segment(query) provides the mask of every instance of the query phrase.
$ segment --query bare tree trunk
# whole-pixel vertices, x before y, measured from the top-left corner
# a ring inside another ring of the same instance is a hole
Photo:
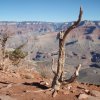
[[[2,70],[6,69],[5,68],[4,64],[5,64],[4,60],[5,62],[5,47],[8,37],[9,37],[7,33],[4,33],[2,39],[2,44],[1,42],[2,47],[1,51],[2,49],[2,64],[1,62],[0,66],[2,66]]]
[[[64,64],[65,62],[65,52],[64,48],[65,50],[64,46],[64,42],[62,38],[63,36],[63,32],[60,32],[59,36],[60,34],[59,39],[59,52],[58,63],[57,72],[53,80],[52,84],[52,88],[56,90],[59,90],[60,88],[61,83],[63,80]]]
[[[59,39],[59,52],[58,61],[57,72],[55,74],[52,84],[52,88],[54,89],[54,93],[58,91],[59,90],[61,85],[63,81],[64,68],[65,58],[65,46],[64,48],[65,44],[65,40],[68,34],[72,29],[76,28],[81,20],[82,14],[82,10],[80,7],[80,13],[77,21],[76,22],[75,21],[73,25],[68,28],[65,32],[60,32],[58,37]],[[74,72],[76,73],[71,77],[72,82],[74,80],[77,75],[77,73],[75,72],[79,72],[79,69],[80,67],[77,68],[78,71]]]

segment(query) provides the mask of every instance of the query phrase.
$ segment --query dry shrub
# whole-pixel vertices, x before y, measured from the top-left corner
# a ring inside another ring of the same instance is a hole
[[[51,70],[51,66],[49,65],[49,61],[46,67],[46,64],[44,62],[39,62],[37,68],[36,68],[38,72],[40,73],[40,74],[43,78],[49,79],[53,77],[53,74]],[[48,66],[49,65],[49,66]]]

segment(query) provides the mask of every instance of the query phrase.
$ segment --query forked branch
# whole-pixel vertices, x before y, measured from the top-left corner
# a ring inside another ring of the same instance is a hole
[[[83,12],[81,7],[80,6],[80,11],[79,16],[77,21],[75,21],[73,25],[68,28],[65,32],[64,36],[63,37],[63,41],[65,41],[66,37],[71,30],[77,27],[80,22],[81,21]]]
[[[79,64],[76,68],[75,72],[74,73],[71,77],[70,79],[66,80],[64,81],[68,83],[74,82],[77,77],[79,76],[79,72],[81,67],[81,64]]]

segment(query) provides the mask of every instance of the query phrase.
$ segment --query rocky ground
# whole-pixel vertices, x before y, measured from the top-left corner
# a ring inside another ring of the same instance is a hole
[[[0,100],[100,100],[100,86],[93,85],[77,82],[76,82],[62,86],[61,90],[59,91],[57,96],[53,98],[52,95],[52,94],[48,89],[50,88],[51,80],[46,78],[40,77],[42,76],[38,73],[33,71],[26,70],[22,69],[24,70],[14,72],[10,72],[0,71]]]

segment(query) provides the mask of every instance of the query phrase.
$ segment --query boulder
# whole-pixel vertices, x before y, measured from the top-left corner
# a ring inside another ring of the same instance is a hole
[[[100,99],[100,92],[95,90],[91,90],[93,91],[90,91],[90,94],[96,97],[99,97]]]
[[[80,94],[78,98],[80,100],[89,98],[88,97],[88,95],[83,93],[81,94]]]

